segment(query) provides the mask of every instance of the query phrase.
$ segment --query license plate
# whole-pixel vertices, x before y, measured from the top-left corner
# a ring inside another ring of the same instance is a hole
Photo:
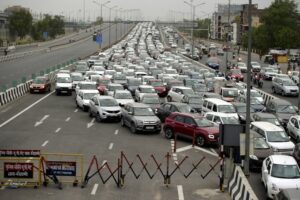
[[[34,90],[34,92],[39,92],[39,90]]]
[[[152,126],[147,126],[146,129],[150,129],[150,130],[155,128]]]

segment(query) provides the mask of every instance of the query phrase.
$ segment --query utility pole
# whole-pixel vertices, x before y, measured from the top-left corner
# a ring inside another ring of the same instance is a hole
[[[248,11],[248,51],[247,70],[247,88],[246,103],[247,101],[246,108],[246,125],[245,152],[244,172],[246,176],[249,176],[250,175],[249,171],[249,167],[250,145],[250,90],[251,84],[250,79],[251,65],[251,61],[252,35],[252,16],[251,12],[252,8],[252,0],[249,0]]]
[[[226,65],[226,70],[227,72],[228,64],[228,55],[229,47],[228,49],[229,45],[229,36],[230,22],[230,0],[229,0],[228,9],[228,19],[227,24],[228,22],[227,28],[226,43],[227,47],[226,54],[226,63],[225,61]]]

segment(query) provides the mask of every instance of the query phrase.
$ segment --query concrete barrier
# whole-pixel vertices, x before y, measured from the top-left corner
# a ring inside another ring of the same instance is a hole
[[[234,168],[231,178],[229,179],[228,186],[228,190],[232,200],[258,200],[258,199],[250,185],[242,170],[240,166],[235,165]]]

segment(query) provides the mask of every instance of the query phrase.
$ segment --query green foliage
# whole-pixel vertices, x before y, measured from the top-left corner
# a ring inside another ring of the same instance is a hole
[[[26,35],[30,33],[32,21],[32,16],[30,12],[24,9],[20,9],[22,10],[12,12],[8,19],[9,23],[9,29],[12,35],[16,35],[22,38]]]
[[[46,38],[43,38],[43,32],[48,32],[49,37],[51,38],[55,38],[57,35],[64,34],[64,21],[58,16],[51,17],[50,15],[45,15],[43,20],[41,20],[32,25],[32,29],[32,33],[31,31],[32,37],[36,40],[42,40]]]
[[[203,20],[199,20],[197,21],[198,25],[197,29],[208,29],[210,25],[211,21],[211,20],[207,18]],[[207,38],[208,36],[208,31],[206,30],[194,30],[194,36],[196,37],[203,38]]]
[[[253,29],[253,48],[259,49],[262,52],[266,53],[269,48],[280,47],[286,49],[295,48],[299,47],[300,43],[300,39],[299,32],[300,32],[299,23],[300,16],[297,10],[297,5],[294,0],[275,0],[268,9],[267,8],[261,19],[262,25],[259,27]],[[242,45],[246,46],[246,43]]]
[[[103,23],[103,19],[101,17],[97,17],[95,23],[94,21],[94,25],[101,25]]]

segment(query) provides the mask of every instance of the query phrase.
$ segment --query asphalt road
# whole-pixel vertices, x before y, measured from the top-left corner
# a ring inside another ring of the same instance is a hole
[[[31,77],[32,73],[39,74],[41,70],[45,70],[50,67],[57,65],[75,58],[81,57],[85,57],[99,50],[99,45],[92,40],[92,33],[90,33],[91,37],[65,46],[55,47],[49,52],[25,57],[21,59],[13,60],[8,62],[0,63],[0,87],[2,88],[6,87],[7,88],[12,86],[12,81],[18,81],[18,83],[21,81],[22,77],[26,77],[28,81]],[[111,44],[118,39],[116,37],[118,33],[118,38],[121,38],[121,33],[125,34],[125,30],[129,30],[134,25],[130,24],[118,24],[118,32],[116,32],[116,25],[111,26]],[[106,29],[103,33],[103,40],[102,47],[109,46],[109,29]]]
[[[147,162],[150,173],[154,173],[156,169],[154,163],[151,159],[150,155],[154,155],[158,162],[163,162],[163,169],[165,172],[166,161],[164,157],[167,152],[172,152],[171,147],[171,141],[164,138],[162,134],[132,134],[128,128],[121,127],[119,123],[97,122],[91,123],[92,120],[87,113],[76,108],[74,98],[70,96],[57,96],[53,94],[28,94],[15,102],[2,107],[0,111],[0,128],[1,132],[0,149],[40,149],[45,153],[75,153],[84,155],[84,169],[85,173],[89,163],[93,155],[96,155],[100,164],[105,160],[109,163],[112,168],[116,168],[117,163],[117,159],[123,150],[128,159],[134,162],[133,167],[137,172],[141,169],[141,165],[135,157],[138,153],[146,163]],[[175,154],[171,154],[170,166],[173,170],[175,166],[174,162],[176,157],[179,163],[185,155],[190,157],[186,162],[184,162],[180,172],[187,174],[192,168],[192,163],[197,163],[202,157],[206,157],[197,170],[189,177],[185,179],[179,171],[174,174],[171,178],[171,184],[168,188],[164,185],[162,176],[158,173],[151,180],[144,172],[137,181],[130,171],[125,179],[125,184],[123,188],[117,188],[112,179],[104,185],[97,176],[90,180],[86,188],[74,188],[69,184],[63,184],[63,190],[59,190],[51,182],[47,188],[42,187],[38,189],[25,189],[21,188],[17,189],[1,188],[0,193],[1,199],[57,199],[143,199],[147,200],[174,199],[229,199],[228,194],[219,192],[218,188],[219,180],[218,175],[219,169],[218,167],[204,179],[200,176],[205,174],[218,159],[212,146],[200,150],[192,149]],[[184,147],[190,145],[192,141],[186,140],[180,140],[176,143],[178,148]],[[41,124],[35,127],[36,122],[40,121],[45,116],[49,116]],[[95,184],[99,184],[95,192]],[[23,113],[12,119],[16,114]],[[182,188],[182,194],[177,188]],[[32,107],[23,112],[28,106]],[[104,174],[108,175],[106,170]],[[178,197],[184,195],[184,198]],[[39,102],[32,106],[37,101]]]

